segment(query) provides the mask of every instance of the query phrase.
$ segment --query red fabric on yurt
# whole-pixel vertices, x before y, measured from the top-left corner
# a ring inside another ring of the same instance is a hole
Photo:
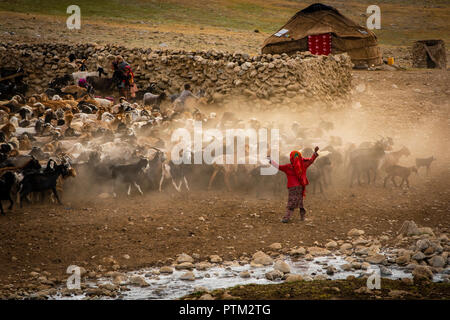
[[[309,35],[308,38],[308,46],[309,50],[312,54],[319,55],[329,55],[331,52],[331,34],[329,33],[324,33],[326,34],[313,35]]]

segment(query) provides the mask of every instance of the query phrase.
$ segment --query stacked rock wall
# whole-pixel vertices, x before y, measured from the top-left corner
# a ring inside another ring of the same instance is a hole
[[[103,66],[107,72],[110,68],[110,57],[120,54],[131,64],[135,74],[135,79],[139,89],[146,88],[153,81],[169,93],[179,92],[184,83],[190,83],[196,89],[203,88],[211,102],[238,97],[246,97],[256,100],[264,100],[272,102],[288,102],[307,98],[322,101],[332,101],[338,98],[347,98],[351,88],[351,59],[345,54],[330,56],[316,56],[305,53],[300,53],[294,56],[269,54],[253,56],[247,54],[206,51],[191,52],[180,50],[157,50],[137,48],[133,49],[115,46],[100,46],[93,44],[70,45],[60,44],[27,44],[8,43],[0,45],[0,66],[22,66],[27,74],[27,79],[31,92],[40,92],[46,89],[49,81],[56,77],[76,71],[73,65],[69,63],[68,56],[72,53],[79,57],[87,57],[89,71],[95,71],[98,65]]]

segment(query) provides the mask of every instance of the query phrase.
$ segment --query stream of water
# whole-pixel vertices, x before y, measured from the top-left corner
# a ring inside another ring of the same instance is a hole
[[[196,278],[195,281],[180,280],[180,276],[184,274],[187,270],[176,270],[171,274],[164,274],[148,277],[154,271],[160,270],[157,268],[143,269],[125,274],[130,277],[137,275],[143,276],[149,285],[148,287],[128,286],[130,290],[121,293],[120,299],[131,299],[135,300],[144,299],[176,299],[191,293],[195,291],[195,288],[202,287],[210,290],[233,287],[238,285],[255,284],[267,284],[283,282],[280,280],[271,281],[266,279],[265,273],[273,270],[273,266],[268,266],[256,268],[248,265],[226,267],[220,266],[213,267],[205,271],[193,270]],[[376,265],[372,265],[366,270],[361,270],[343,271],[339,266],[348,263],[342,256],[325,256],[315,258],[311,261],[307,261],[303,259],[295,260],[287,257],[284,261],[290,266],[291,273],[313,278],[317,275],[324,275],[328,279],[344,279],[350,275],[360,277],[374,273],[380,274],[380,268]],[[412,278],[411,272],[406,269],[395,265],[388,267],[393,274],[389,276],[382,276],[382,278],[396,279],[405,278]],[[85,295],[77,295],[69,297],[64,297],[58,294],[52,299],[84,299]],[[334,266],[338,271],[332,275],[327,275],[326,270],[327,266]],[[243,271],[247,271],[251,274],[249,278],[242,278],[239,274]],[[442,281],[443,274],[435,274],[433,281]],[[108,278],[100,278],[97,283],[111,283]],[[96,283],[93,282],[88,284],[95,287]],[[113,299],[106,296],[105,299]]]

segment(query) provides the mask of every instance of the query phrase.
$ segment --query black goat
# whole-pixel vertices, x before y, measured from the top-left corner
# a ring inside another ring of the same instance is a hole
[[[189,164],[182,163],[177,165],[171,161],[167,162],[169,163],[164,163],[162,167],[162,171],[161,178],[159,186],[159,192],[161,192],[163,183],[165,179],[171,179],[173,185],[178,192],[181,192],[181,188],[183,181],[188,192],[190,191],[186,177],[188,169]]]
[[[6,172],[0,179],[0,206],[1,214],[5,215],[1,201],[4,200],[8,200],[10,201],[10,205],[8,209],[11,210],[13,207],[14,202],[13,201],[11,197],[11,190],[14,184],[15,184],[16,178],[15,174],[12,172]]]
[[[25,197],[32,192],[41,192],[48,190],[52,190],[59,204],[62,204],[59,198],[56,188],[57,180],[60,175],[65,176],[69,175],[69,169],[70,165],[67,163],[63,163],[55,166],[52,170],[47,170],[43,173],[39,173],[33,172],[25,175],[20,185],[20,196],[21,202],[20,206],[22,207],[23,201],[28,198]]]
[[[127,194],[130,195],[131,189],[131,185],[134,185],[141,195],[144,195],[138,183],[139,176],[143,171],[146,166],[148,166],[149,161],[145,158],[141,158],[138,162],[134,164],[124,165],[115,165],[111,166],[112,175],[113,181],[114,179],[113,186],[113,193],[115,198],[116,196],[115,189],[116,181],[119,180],[129,185]]]

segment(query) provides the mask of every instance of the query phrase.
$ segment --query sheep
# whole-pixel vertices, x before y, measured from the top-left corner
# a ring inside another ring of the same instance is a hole
[[[107,75],[102,67],[98,67],[97,71],[94,72],[82,71],[72,73],[73,80],[73,84],[78,85],[78,81],[83,78],[86,79],[88,78],[86,77],[93,77],[97,76],[101,78],[102,74]]]
[[[402,181],[399,187],[403,187],[401,186],[406,182],[407,187],[409,188],[409,181],[408,179],[411,173],[413,172],[417,173],[418,172],[416,167],[415,166],[409,167],[405,167],[397,165],[393,165],[391,166],[386,168],[387,175],[384,181],[384,187],[386,187],[387,180],[390,178],[395,187],[397,187],[395,180],[395,177],[401,177]]]
[[[430,166],[432,162],[436,160],[437,159],[433,157],[435,156],[432,156],[428,158],[416,158],[416,165],[417,169],[420,169],[420,167],[426,167],[426,174],[428,175],[430,171]]]
[[[166,96],[165,92],[163,92],[158,95],[156,95],[148,92],[144,94],[143,99],[143,105],[144,107],[148,105],[159,107],[160,107],[161,103],[165,100],[167,96]]]

